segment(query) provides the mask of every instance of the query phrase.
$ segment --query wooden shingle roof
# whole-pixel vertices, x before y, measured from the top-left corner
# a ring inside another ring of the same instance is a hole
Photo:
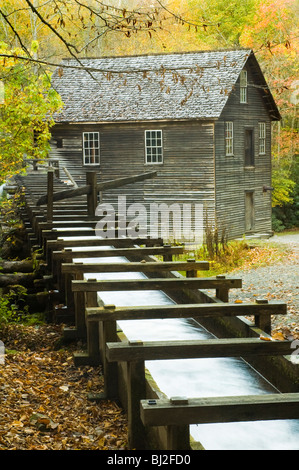
[[[62,97],[64,108],[55,118],[55,122],[104,122],[199,119],[218,119],[239,76],[241,71],[248,60],[253,54],[250,50],[230,50],[228,51],[214,51],[183,53],[81,59],[81,66],[73,59],[64,59],[62,66],[53,73],[52,85]]]

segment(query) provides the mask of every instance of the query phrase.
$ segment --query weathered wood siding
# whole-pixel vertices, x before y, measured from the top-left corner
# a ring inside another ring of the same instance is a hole
[[[174,203],[184,204],[189,203],[194,209],[194,204],[203,204],[208,211],[210,219],[214,219],[215,196],[214,173],[214,122],[177,122],[169,123],[163,122],[141,123],[107,124],[89,124],[73,125],[61,124],[55,125],[52,131],[52,146],[51,157],[59,158],[61,167],[65,166],[70,172],[78,184],[85,184],[85,172],[89,170],[96,170],[101,181],[132,175],[154,170],[158,171],[158,176],[153,179],[109,191],[102,195],[102,202],[110,202],[117,208],[118,196],[122,195],[127,197],[127,205],[134,203],[141,203],[145,205],[149,215],[151,203],[165,203],[169,206]],[[151,130],[163,130],[163,164],[145,164],[145,144],[144,131]],[[83,166],[82,147],[82,132],[96,132],[100,132],[100,166]],[[62,148],[57,148],[57,141],[62,140]]]
[[[219,225],[227,228],[230,238],[241,236],[245,233],[245,192],[253,192],[254,210],[254,216],[255,222],[252,232],[271,232],[271,191],[263,192],[263,186],[271,186],[271,121],[262,97],[263,90],[256,87],[252,70],[247,65],[248,81],[248,97],[247,104],[240,104],[240,90],[238,82],[226,105],[219,120],[215,125],[215,167],[216,189],[216,214]],[[254,129],[254,167],[245,167],[245,144],[244,139],[245,129]],[[231,157],[225,155],[225,121],[232,121],[234,125],[234,153]],[[266,122],[266,151],[264,155],[259,155],[259,122]]]

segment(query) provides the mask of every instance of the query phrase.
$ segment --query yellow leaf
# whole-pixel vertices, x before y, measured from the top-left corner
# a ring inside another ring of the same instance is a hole
[[[106,438],[102,437],[97,441],[97,443],[99,447],[103,447],[105,444],[105,439]]]
[[[38,423],[48,425],[50,423],[50,419],[48,418],[39,418],[38,421]]]
[[[21,427],[25,426],[24,425],[23,422],[16,420],[12,422],[12,426]]]
[[[283,333],[279,332],[274,333],[272,334],[272,338],[276,340],[283,341],[285,340]]]
[[[92,386],[92,381],[90,380],[88,380],[87,385],[87,389],[90,389]]]
[[[260,335],[260,339],[264,341],[271,341],[271,337],[267,337],[262,335]]]

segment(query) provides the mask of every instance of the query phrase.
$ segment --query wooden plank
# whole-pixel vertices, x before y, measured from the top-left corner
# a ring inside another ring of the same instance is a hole
[[[78,251],[72,251],[71,248],[64,251],[53,251],[53,258],[59,260],[59,259],[64,260],[62,259],[68,260],[78,258],[86,258],[118,256],[122,256],[126,257],[135,256],[160,255],[164,255],[166,253],[176,254],[180,254],[184,253],[184,247],[167,247],[154,247],[132,248],[119,248],[108,250],[98,250],[84,251],[86,250]]]
[[[157,175],[157,171],[152,171],[133,176],[115,179],[107,181],[97,184],[97,192],[103,191],[120,187],[124,185],[130,184],[148,179],[153,178]],[[60,191],[53,194],[53,201],[59,201],[61,200],[89,194],[91,191],[91,185],[86,185],[78,188]],[[48,195],[44,195],[39,198],[37,202],[37,206],[47,204],[48,200]]]
[[[49,248],[56,249],[54,250],[58,251],[64,248],[74,247],[89,246],[101,246],[105,245],[120,246],[143,245],[163,245],[163,238],[158,238],[142,237],[134,239],[130,238],[102,238],[95,236],[85,236],[82,232],[82,235],[79,235],[78,239],[74,239],[63,238],[60,236],[55,240],[49,240],[47,244]],[[70,238],[74,236],[70,235]]]
[[[209,397],[189,399],[185,404],[173,404],[171,399],[150,400],[141,400],[140,408],[141,416],[144,425],[151,426],[156,426],[194,424],[229,422],[252,421],[280,419],[299,419],[299,393],[289,393],[281,394],[273,394],[243,396]]]
[[[106,354],[107,360],[122,362],[156,360],[202,358],[231,357],[241,357],[255,355],[290,355],[292,351],[290,341],[265,341],[259,338],[227,338],[225,339],[193,340],[177,341],[169,341],[131,342],[108,342],[106,345]]]
[[[73,210],[71,214],[67,213],[68,214],[55,214],[53,217],[53,222],[63,222],[69,221],[70,223],[84,220],[88,221],[91,217],[87,215],[84,215],[81,210],[77,212],[77,211]],[[35,215],[35,217],[39,223],[40,222],[45,221],[45,216],[42,210],[40,213]],[[97,221],[101,220],[100,216]],[[92,220],[94,220],[94,217],[92,217]]]
[[[153,272],[162,270],[171,271],[199,270],[209,270],[209,262],[203,261],[198,261],[190,263],[186,262],[174,261],[172,262],[136,262],[114,263],[102,263],[96,264],[79,262],[71,263],[62,263],[61,268],[63,273],[70,273],[70,274],[78,272],[90,273],[111,272]]]
[[[117,307],[108,305],[103,307],[87,308],[86,311],[88,321],[98,319],[98,321],[115,320],[133,320],[144,319],[167,318],[190,318],[212,316],[210,317],[228,316],[269,315],[267,314],[276,315],[280,314],[284,316],[287,312],[287,305],[282,302],[270,302],[267,304],[250,303],[246,304],[224,303],[214,303],[192,304],[156,306]]]
[[[74,228],[75,227],[86,227],[95,228],[96,225],[100,218],[91,219],[86,217],[83,217],[79,220],[55,220],[50,224],[46,222],[42,221],[38,224],[40,229],[43,230],[51,230],[53,226],[53,228],[65,228],[65,230]]]
[[[210,277],[212,278],[174,278],[140,279],[104,280],[96,281],[88,280],[80,281],[72,280],[72,291],[78,291],[82,290],[87,291],[115,291],[122,290],[120,291],[129,290],[157,290],[180,289],[188,288],[189,289],[216,289],[224,284],[229,288],[238,288],[242,287],[242,279],[220,279]]]
[[[65,230],[61,230],[61,231],[54,228],[51,230],[42,230],[41,233],[41,238],[43,241],[44,246],[46,246],[46,243],[51,240],[51,241],[64,236],[66,237],[81,236],[94,236],[95,234],[95,229],[91,227],[87,227],[86,229],[81,227],[82,228],[70,228]]]

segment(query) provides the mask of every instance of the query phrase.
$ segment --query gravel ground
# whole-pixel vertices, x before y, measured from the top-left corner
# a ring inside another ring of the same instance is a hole
[[[299,233],[284,235],[276,235],[269,240],[276,243],[285,248],[286,255],[282,261],[270,265],[248,270],[238,270],[234,271],[233,276],[241,277],[243,281],[243,288],[230,291],[230,301],[240,300],[247,301],[253,301],[257,298],[265,298],[269,300],[278,300],[286,302],[288,306],[288,312],[286,316],[272,316],[272,325],[273,331],[281,331],[285,337],[289,337],[299,338],[299,240]]]

